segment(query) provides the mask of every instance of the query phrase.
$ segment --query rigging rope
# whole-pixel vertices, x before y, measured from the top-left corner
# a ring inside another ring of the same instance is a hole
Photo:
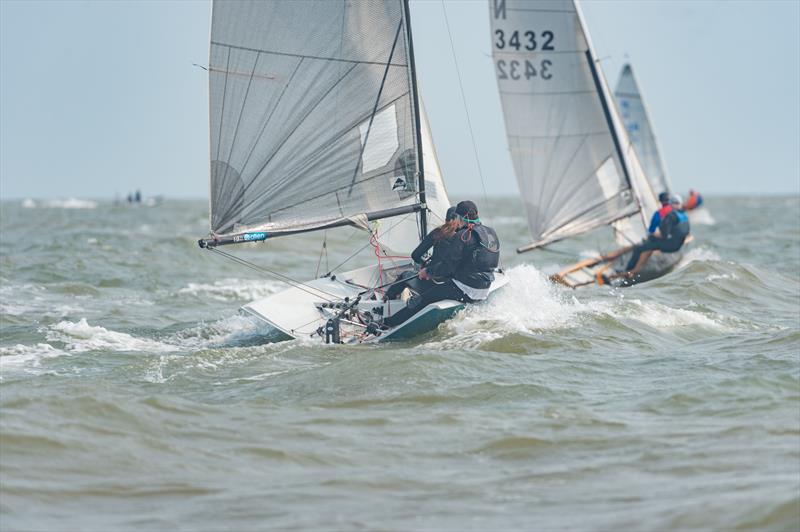
[[[464,108],[470,134],[473,150],[482,187],[484,204],[488,204],[488,199],[484,179],[478,154],[477,147],[465,96],[460,68],[459,68],[447,14],[446,6],[444,0],[441,0],[445,23],[448,34],[453,59],[457,74],[462,102]]]
[[[239,264],[265,274],[270,275],[287,284],[303,291],[311,295],[324,299],[329,302],[342,299],[339,296],[311,286],[291,278],[287,276],[252,263],[246,260],[226,252],[220,250],[216,248],[208,248],[209,250],[229,259]],[[324,294],[333,298],[331,299],[319,294]]]
[[[357,250],[343,261],[332,269],[327,272],[323,277],[329,276],[340,268],[349,261],[368,247],[372,246],[371,238],[366,244]],[[384,232],[385,235],[391,231],[412,214],[408,214],[402,217],[385,231]]]
[[[324,230],[324,237],[321,248],[317,266],[315,274],[315,278],[319,278],[319,271],[321,264],[323,253],[325,255],[326,265],[326,269],[329,269],[327,247],[327,230]]]

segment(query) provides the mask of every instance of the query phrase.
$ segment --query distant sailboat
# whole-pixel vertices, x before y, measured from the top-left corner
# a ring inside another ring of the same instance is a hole
[[[406,306],[402,300],[382,301],[383,289],[412,268],[411,260],[396,255],[414,248],[427,232],[429,214],[442,221],[449,205],[425,113],[419,102],[407,0],[386,0],[366,2],[297,0],[293,1],[215,0],[213,6],[209,71],[211,156],[210,236],[199,241],[201,247],[216,250],[221,245],[263,241],[282,236],[347,226],[365,229],[364,240],[374,246],[377,264],[349,272],[331,272],[319,279],[303,282],[279,276],[293,287],[243,307],[243,311],[264,321],[283,339],[309,335],[334,343],[376,341],[405,338],[432,328],[464,306],[456,301],[442,301],[430,305],[396,328],[382,331],[369,326],[373,319],[389,316]],[[493,289],[507,281],[500,273]]]
[[[665,191],[674,192],[666,170],[644,100],[630,64],[625,64],[622,70],[614,93],[629,139],[635,150],[653,190],[657,192]]]
[[[627,251],[646,236],[650,213],[658,209],[657,192],[653,189],[627,135],[596,57],[579,6],[572,0],[489,0],[493,57],[504,115],[509,147],[533,242],[516,250],[524,253],[608,224],[613,227],[616,242]],[[619,264],[624,258],[621,254],[576,263],[555,276],[555,280],[572,287],[586,286],[594,283],[600,270],[610,267],[612,258]],[[654,278],[671,270],[680,258],[680,253],[655,254],[638,280]]]
[[[667,172],[649,115],[645,101],[640,88],[630,64],[625,64],[620,74],[614,95],[630,141],[644,169],[653,190],[658,192],[662,191],[675,192]],[[705,207],[687,211],[693,223],[714,223]]]

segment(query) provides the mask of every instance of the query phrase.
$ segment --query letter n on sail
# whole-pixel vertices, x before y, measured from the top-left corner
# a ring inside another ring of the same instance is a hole
[[[506,0],[493,0],[494,5],[494,9],[493,11],[495,20],[500,18],[506,19]]]

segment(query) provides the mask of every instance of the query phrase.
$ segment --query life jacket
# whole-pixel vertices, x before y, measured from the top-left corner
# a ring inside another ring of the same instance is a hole
[[[688,235],[690,231],[689,219],[685,212],[672,209],[670,205],[670,209],[662,219],[659,228],[663,238],[670,240],[679,240],[682,242]]]
[[[658,211],[659,215],[659,219],[662,223],[663,222],[668,214],[673,211],[673,206],[670,204],[666,204],[668,205],[663,205]]]
[[[471,227],[472,234],[474,234],[478,242],[470,257],[471,267],[474,271],[481,272],[489,272],[498,267],[500,255],[500,244],[498,236],[493,228],[480,224]]]

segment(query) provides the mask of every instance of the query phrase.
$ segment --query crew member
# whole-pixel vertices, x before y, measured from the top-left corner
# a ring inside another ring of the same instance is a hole
[[[628,277],[633,277],[639,273],[655,250],[670,253],[678,251],[682,246],[690,231],[688,216],[682,211],[682,201],[679,195],[670,196],[666,193],[661,193],[658,198],[662,203],[662,207],[653,216],[649,230],[650,234],[644,242],[634,247],[632,256],[627,266],[624,274]]]
[[[405,307],[393,315],[384,319],[384,325],[393,327],[402,323],[431,303],[447,299],[469,303],[486,299],[494,276],[492,272],[499,264],[499,240],[494,229],[481,224],[476,204],[471,201],[462,201],[456,207],[455,212],[457,216],[452,226],[447,223],[442,227],[455,227],[456,231],[448,237],[446,231],[434,246],[434,252],[428,264],[419,271],[419,279],[431,281],[430,287],[418,295],[411,298]]]
[[[702,196],[694,190],[690,189],[689,191],[689,195],[686,201],[684,206],[687,211],[692,210],[701,206],[703,202]]]
[[[448,248],[455,244],[450,240],[463,224],[456,213],[456,207],[449,207],[446,213],[445,223],[429,232],[412,252],[411,257],[416,264],[422,267],[425,263],[425,254],[432,248],[431,256],[427,262],[436,262],[438,256],[445,256],[449,253]],[[407,286],[419,293],[431,287],[431,281],[419,279],[417,273],[409,271],[403,274],[401,278],[386,290],[385,296],[387,300],[395,299]]]

